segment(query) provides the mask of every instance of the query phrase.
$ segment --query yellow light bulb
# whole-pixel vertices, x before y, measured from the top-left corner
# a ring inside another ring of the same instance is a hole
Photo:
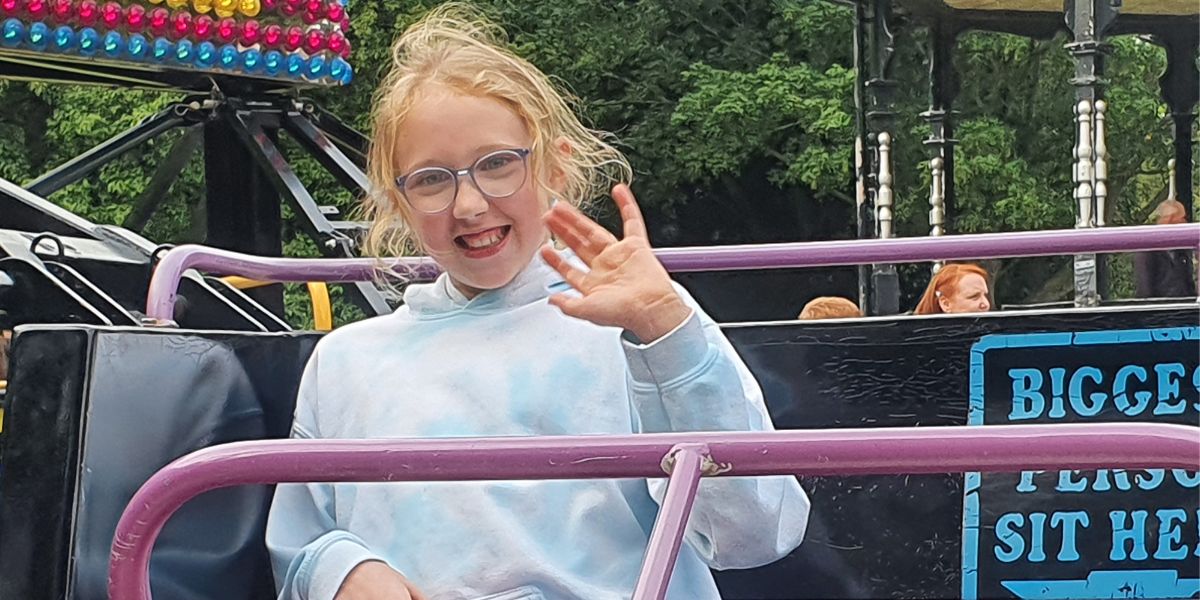
[[[188,0],[166,0],[166,3],[170,8],[175,9],[183,8],[188,4]]]
[[[255,17],[261,12],[261,5],[259,0],[241,0],[239,8],[242,14],[248,17]]]
[[[196,12],[201,14],[208,13],[212,8],[212,0],[193,0],[192,3],[193,7]]]
[[[239,0],[213,0],[213,7],[215,12],[218,17],[225,18],[233,16],[236,12]]]

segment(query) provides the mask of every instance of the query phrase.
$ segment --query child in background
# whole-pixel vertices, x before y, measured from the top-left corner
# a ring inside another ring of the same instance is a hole
[[[817,320],[843,318],[857,318],[863,316],[862,312],[854,302],[846,298],[834,296],[822,296],[810,300],[803,308],[797,319],[802,320]]]
[[[408,29],[395,45],[393,67],[377,96],[368,171],[376,193],[368,201],[373,223],[366,246],[379,256],[416,248],[434,258],[445,271],[434,283],[408,286],[398,312],[343,327],[324,337],[305,369],[292,434],[301,438],[405,438],[611,434],[646,432],[773,429],[756,381],[712,320],[671,280],[652,252],[639,208],[624,179],[631,173],[624,156],[580,122],[545,75],[503,46],[497,29],[465,6],[445,4]],[[445,483],[279,485],[266,533],[281,598],[315,600],[422,599],[628,599],[665,489],[665,479]],[[807,522],[809,503],[794,477],[716,478],[702,482],[668,593],[675,600],[719,599],[710,570],[767,565],[799,545]],[[624,232],[620,240],[575,208],[609,191],[620,210]],[[552,237],[572,250],[561,253],[548,244]]]

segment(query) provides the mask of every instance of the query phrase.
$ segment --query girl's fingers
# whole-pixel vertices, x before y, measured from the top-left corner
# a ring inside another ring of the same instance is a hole
[[[567,283],[580,292],[586,293],[586,274],[582,271],[568,263],[551,245],[543,245],[540,251],[544,260],[562,276]]]
[[[605,249],[593,240],[582,237],[579,231],[563,223],[557,215],[548,214],[545,221],[547,226],[554,235],[556,239],[571,248],[584,263],[591,266],[594,259]]]
[[[556,234],[560,232],[573,232],[575,236],[587,245],[587,250],[597,254],[608,246],[617,242],[616,237],[568,203],[561,202],[556,204],[548,211],[545,217],[546,223]]]
[[[566,315],[577,318],[585,318],[583,308],[583,299],[579,297],[574,297],[559,293],[550,296],[549,303],[556,307]]]
[[[617,184],[612,191],[612,196],[618,206],[624,225],[624,234],[625,238],[638,237],[648,240],[648,235],[643,216],[632,192],[627,184]]]

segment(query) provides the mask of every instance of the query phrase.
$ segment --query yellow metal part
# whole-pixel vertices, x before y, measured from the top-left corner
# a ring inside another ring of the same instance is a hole
[[[310,294],[313,310],[314,328],[319,331],[331,331],[333,327],[332,311],[328,287],[325,282],[307,282],[307,286]]]
[[[320,331],[331,331],[333,327],[332,310],[328,287],[324,282],[307,282],[307,287],[311,298],[314,322],[314,329]],[[220,278],[226,283],[240,290],[257,288],[273,284],[274,282],[256,280],[238,276],[228,276]]]

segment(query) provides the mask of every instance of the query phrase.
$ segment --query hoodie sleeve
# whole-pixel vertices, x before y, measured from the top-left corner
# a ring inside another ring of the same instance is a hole
[[[280,600],[333,600],[347,575],[360,563],[370,560],[383,560],[374,554],[360,538],[349,532],[337,529],[334,487],[329,484],[279,484],[276,489],[267,524],[266,539]],[[318,382],[318,358],[316,352],[306,367],[301,381],[292,433],[293,438],[317,438],[316,413]]]
[[[649,344],[639,344],[625,337],[623,345],[629,368],[629,388],[637,432],[696,431],[774,431],[757,382],[718,327],[682,287],[675,286],[694,312],[677,329]],[[794,476],[726,477],[701,480],[685,538],[710,567],[717,569],[748,568],[767,564],[787,555],[802,542],[808,519],[809,500]],[[666,479],[648,480],[651,495],[660,504],[666,489]]]

